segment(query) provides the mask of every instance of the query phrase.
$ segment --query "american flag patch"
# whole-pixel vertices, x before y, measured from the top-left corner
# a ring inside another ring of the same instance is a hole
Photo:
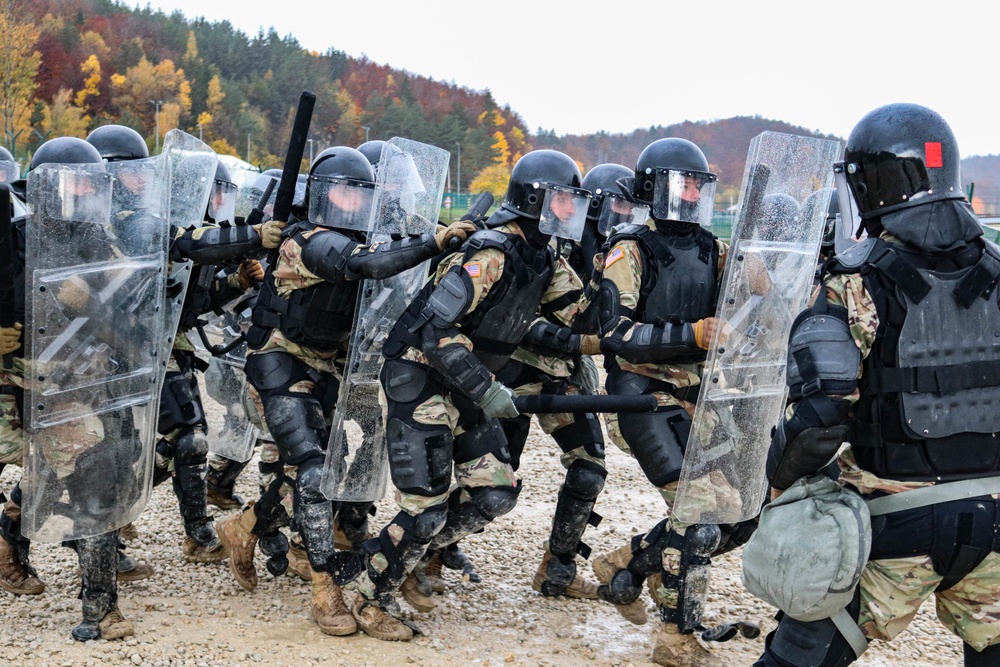
[[[605,261],[605,268],[610,267],[614,263],[619,260],[623,258],[624,254],[621,247],[615,247],[608,256]]]
[[[481,273],[480,263],[471,263],[463,265],[463,267],[471,277],[479,277]]]

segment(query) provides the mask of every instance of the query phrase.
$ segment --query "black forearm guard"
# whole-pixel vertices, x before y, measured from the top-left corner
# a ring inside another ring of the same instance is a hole
[[[458,343],[439,347],[439,338],[457,333],[455,329],[443,332],[430,325],[425,325],[421,332],[421,347],[432,367],[442,374],[448,383],[476,402],[483,396],[493,381],[492,373],[472,351]]]
[[[412,235],[406,238],[378,244],[361,249],[349,258],[348,267],[350,271],[374,279],[384,279],[401,273],[433,257],[440,252],[433,235],[428,234]]]
[[[242,226],[230,226],[186,231],[171,244],[170,256],[173,261],[191,260],[196,264],[213,264],[224,263],[239,257],[254,256],[261,247],[261,238],[252,227]]]
[[[534,323],[525,335],[521,342],[527,348],[543,352],[554,352],[558,354],[575,356],[580,354],[581,339],[579,335],[572,332],[570,328],[545,321]]]
[[[696,345],[692,324],[684,322],[671,322],[660,324],[637,324],[629,341],[625,341],[624,336],[632,326],[633,322],[623,321],[608,335],[601,339],[601,351],[605,354],[617,355],[632,363],[674,362],[679,363],[698,361],[705,358],[706,351]]]
[[[836,456],[842,443],[850,439],[850,429],[847,423],[850,404],[843,399],[832,399],[831,403],[835,406],[835,414],[823,420],[811,401],[805,401],[797,405],[791,419],[784,419],[772,432],[772,439],[767,458],[766,467],[767,478],[772,487],[783,490],[787,488],[800,478],[818,473]]]

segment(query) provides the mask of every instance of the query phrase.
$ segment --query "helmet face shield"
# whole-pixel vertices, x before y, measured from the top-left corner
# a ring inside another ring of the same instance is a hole
[[[215,180],[208,204],[208,215],[218,224],[226,223],[233,224],[235,221],[235,212],[238,189],[235,183]]]
[[[699,224],[704,227],[711,226],[713,213],[717,178],[713,173],[665,169],[655,171],[653,195],[652,214],[655,219]]]
[[[539,218],[538,228],[541,233],[562,238],[578,241],[582,238],[591,196],[589,191],[573,187],[542,183],[537,186],[545,193]]]
[[[649,208],[645,204],[629,202],[624,196],[609,192],[604,194],[603,199],[600,204],[600,210],[598,218],[598,232],[603,236],[608,237],[612,229],[618,225],[625,224],[644,224],[649,217]]]
[[[10,183],[16,180],[20,177],[20,169],[18,163],[10,160],[0,161],[0,183]]]
[[[109,223],[109,218],[112,175],[102,172],[81,170],[76,171],[60,170],[57,190],[59,206],[58,217],[68,221],[105,225]]]
[[[839,202],[840,214],[837,218],[834,236],[834,247],[837,252],[841,252],[854,243],[854,235],[861,225],[861,213],[853,195],[846,172],[845,163],[841,162],[834,165],[835,185]]]
[[[345,178],[317,176],[310,176],[309,195],[309,222],[326,227],[365,231],[369,229],[375,191],[374,183]]]

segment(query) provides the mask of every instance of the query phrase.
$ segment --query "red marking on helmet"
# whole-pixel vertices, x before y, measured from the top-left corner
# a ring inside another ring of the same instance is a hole
[[[940,142],[925,142],[925,163],[927,168],[943,168],[942,147]]]

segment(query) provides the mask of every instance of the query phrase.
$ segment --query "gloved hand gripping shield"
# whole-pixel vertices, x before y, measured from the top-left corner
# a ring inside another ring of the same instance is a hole
[[[151,488],[152,448],[160,373],[157,343],[165,334],[162,314],[167,263],[168,232],[165,217],[167,180],[153,158],[138,171],[149,177],[133,183],[132,198],[114,198],[114,189],[122,184],[104,164],[43,165],[29,175],[26,194],[33,213],[26,226],[26,365],[25,388],[26,445],[22,531],[33,539],[56,542],[106,533],[128,523],[142,511]]]
[[[793,217],[775,226],[762,205],[765,194],[784,193],[801,202],[816,189],[830,188],[839,148],[838,142],[765,131],[751,142],[739,205],[716,315],[724,323],[712,344],[702,376],[702,386],[686,450],[673,515],[683,521],[694,523],[734,523],[757,516],[767,490],[764,465],[772,427],[779,421],[785,407],[786,387],[787,342],[795,316],[805,307],[810,294],[824,228],[828,199],[815,206],[809,219]]]
[[[385,493],[388,479],[388,459],[383,412],[379,399],[383,344],[400,316],[425,283],[429,268],[429,261],[384,280],[365,280],[361,288],[351,341],[328,446],[323,491],[331,500],[354,501],[380,500]],[[429,145],[401,138],[394,138],[385,143],[380,158],[368,237],[368,243],[391,240],[392,235],[434,233],[443,195],[449,160],[449,152]]]

